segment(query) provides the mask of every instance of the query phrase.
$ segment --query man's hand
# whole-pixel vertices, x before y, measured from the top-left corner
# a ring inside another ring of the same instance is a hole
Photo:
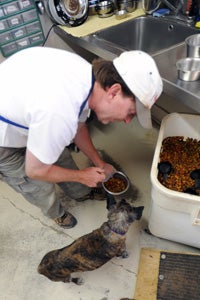
[[[104,169],[97,167],[89,167],[79,171],[81,175],[79,178],[79,182],[86,185],[90,187],[96,187],[98,183],[104,181],[106,177],[105,174]]]
[[[115,171],[116,173],[116,169],[110,164],[106,163],[103,165],[103,169],[105,174],[105,179],[108,179]]]

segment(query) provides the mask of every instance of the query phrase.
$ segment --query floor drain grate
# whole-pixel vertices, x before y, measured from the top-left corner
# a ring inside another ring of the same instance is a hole
[[[200,300],[200,256],[198,255],[173,253],[165,252],[160,252],[160,259],[158,279],[157,300],[170,300],[174,299],[179,300],[186,300],[190,299],[195,300]]]

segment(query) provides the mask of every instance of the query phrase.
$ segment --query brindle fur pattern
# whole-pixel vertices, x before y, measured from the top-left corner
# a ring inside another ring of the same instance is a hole
[[[75,272],[90,271],[98,268],[116,256],[121,256],[124,258],[128,256],[125,243],[126,238],[126,234],[132,222],[141,218],[144,207],[143,206],[137,207],[133,207],[123,199],[117,204],[113,196],[107,196],[108,222],[103,223],[101,227],[79,238],[69,245],[61,249],[53,250],[45,255],[38,267],[38,272],[53,281],[73,282],[77,284],[82,284],[83,282],[81,278],[72,278],[71,273]]]

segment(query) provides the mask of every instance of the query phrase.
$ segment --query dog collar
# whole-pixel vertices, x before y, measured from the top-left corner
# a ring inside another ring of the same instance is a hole
[[[108,225],[109,229],[113,232],[122,236],[126,234],[126,232],[121,232],[112,228],[111,227],[108,223]]]

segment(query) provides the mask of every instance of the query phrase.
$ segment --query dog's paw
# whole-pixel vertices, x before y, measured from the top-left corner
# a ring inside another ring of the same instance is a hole
[[[127,251],[123,251],[125,252],[122,252],[121,257],[124,258],[128,258],[129,256],[129,255]]]
[[[84,284],[84,282],[83,278],[79,277],[75,278],[71,278],[73,279],[71,281],[78,285],[80,285]]]
[[[129,256],[129,255],[127,251],[125,249],[124,251],[118,254],[117,257],[124,258],[130,257]]]

